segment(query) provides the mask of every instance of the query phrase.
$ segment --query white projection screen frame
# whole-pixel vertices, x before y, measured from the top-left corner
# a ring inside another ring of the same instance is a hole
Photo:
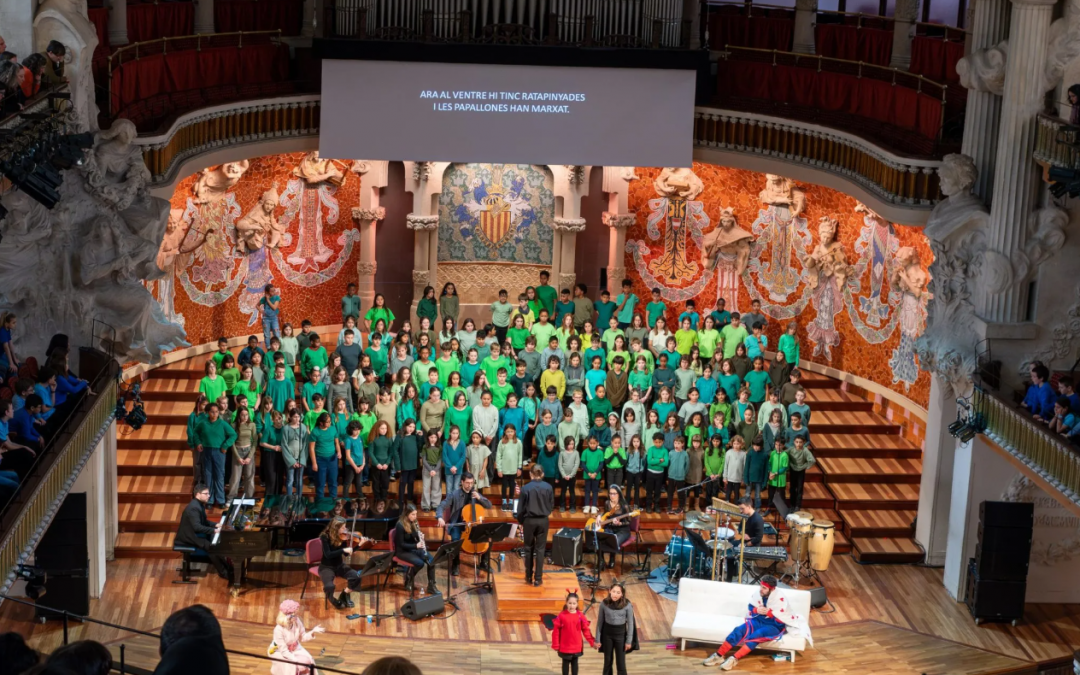
[[[691,166],[696,72],[684,70],[397,62],[324,59],[319,150],[322,157],[352,159],[626,166]]]

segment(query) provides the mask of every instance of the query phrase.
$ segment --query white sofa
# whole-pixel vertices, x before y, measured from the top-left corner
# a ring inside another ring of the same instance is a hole
[[[685,650],[687,640],[716,644],[722,643],[733,628],[744,622],[752,598],[760,592],[760,586],[720,582],[698,579],[684,578],[680,580],[676,615],[671,627],[672,636],[681,640],[681,649]],[[789,653],[792,662],[795,662],[795,652],[805,650],[806,642],[804,636],[787,633],[781,639],[759,645],[758,648]],[[796,590],[785,588],[773,592],[783,592],[793,613],[808,618],[810,613],[811,595],[809,591]]]

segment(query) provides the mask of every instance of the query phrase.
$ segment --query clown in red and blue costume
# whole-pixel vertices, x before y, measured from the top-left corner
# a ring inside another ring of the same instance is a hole
[[[782,591],[777,594],[777,579],[770,575],[765,575],[760,582],[760,595],[755,597],[748,607],[749,611],[743,623],[731,631],[719,649],[703,663],[707,666],[719,665],[724,670],[732,670],[738,661],[759,645],[778,640],[791,629],[801,633],[805,627],[805,618],[794,615],[790,609]],[[728,655],[734,649],[734,654]]]

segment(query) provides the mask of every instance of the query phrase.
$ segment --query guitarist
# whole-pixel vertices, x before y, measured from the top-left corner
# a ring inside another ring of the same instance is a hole
[[[611,484],[608,491],[607,513],[603,514],[604,519],[611,519],[603,528],[603,532],[615,535],[620,548],[630,538],[630,520],[628,516],[630,510],[624,499],[622,489],[619,485]],[[608,551],[608,568],[614,568],[616,552]]]
[[[452,492],[440,503],[436,511],[439,515],[438,526],[446,529],[452,541],[460,540],[470,517],[469,505],[478,504],[488,509],[492,508],[492,503],[475,489],[475,478],[470,472],[464,472],[460,484],[460,489]],[[490,573],[490,546],[487,551],[481,554],[480,570]],[[451,562],[451,573],[454,577],[459,575],[460,555],[456,555]]]
[[[523,529],[525,553],[525,583],[537,586],[542,585],[545,550],[549,525],[549,517],[554,508],[554,488],[544,480],[544,470],[539,463],[534,463],[529,470],[531,481],[520,490],[516,517]]]

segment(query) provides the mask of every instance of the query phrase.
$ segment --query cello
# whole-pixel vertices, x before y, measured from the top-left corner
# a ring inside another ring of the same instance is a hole
[[[473,525],[478,524],[483,522],[486,512],[483,506],[477,506],[475,497],[470,494],[470,505],[462,510],[462,517],[465,521],[465,528],[462,533],[462,544],[461,551],[475,556],[487,553],[490,547],[490,543],[475,543],[470,540],[470,535]],[[464,516],[468,510],[468,517]]]

